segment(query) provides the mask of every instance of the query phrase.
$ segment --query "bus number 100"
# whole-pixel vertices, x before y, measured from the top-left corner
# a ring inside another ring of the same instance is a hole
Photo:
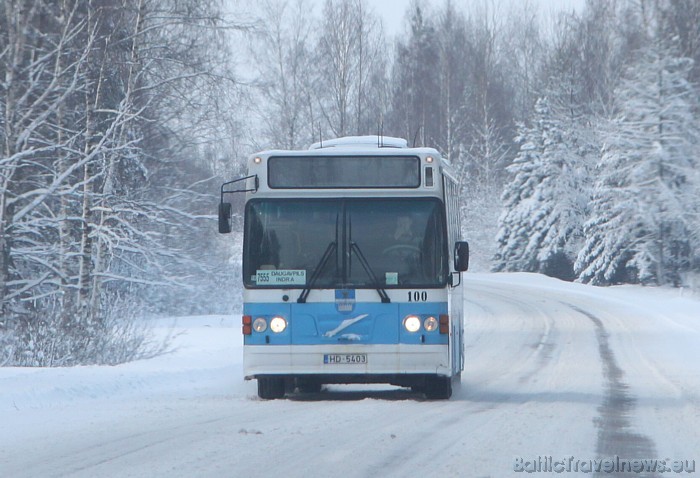
[[[408,302],[424,302],[428,300],[428,295],[426,291],[408,291]]]

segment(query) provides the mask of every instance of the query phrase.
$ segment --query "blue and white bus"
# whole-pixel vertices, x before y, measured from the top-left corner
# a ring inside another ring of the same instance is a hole
[[[219,213],[219,232],[231,232],[231,204],[224,201],[226,193],[245,192],[243,263],[244,302],[243,306],[244,378],[258,380],[258,395],[264,399],[282,398],[287,391],[318,392],[323,384],[348,383],[387,383],[419,390],[432,399],[449,399],[453,380],[458,380],[464,365],[461,272],[468,270],[469,244],[461,242],[456,178],[449,163],[433,148],[409,148],[403,139],[375,136],[340,138],[312,145],[309,150],[292,151],[276,150],[260,152],[249,159],[248,176],[222,185]]]

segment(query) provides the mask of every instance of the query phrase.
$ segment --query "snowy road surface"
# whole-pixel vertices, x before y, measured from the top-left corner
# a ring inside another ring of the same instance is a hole
[[[522,467],[565,461],[587,473],[593,458],[700,460],[700,302],[677,291],[626,287],[605,289],[565,283],[531,274],[470,274],[466,276],[466,365],[461,388],[450,401],[427,401],[407,390],[384,386],[334,386],[314,396],[295,396],[279,401],[258,401],[254,382],[242,382],[239,317],[196,317],[179,320],[174,329],[184,332],[175,339],[178,349],[169,355],[116,367],[84,367],[72,369],[0,369],[0,477],[91,477],[300,476],[371,477],[375,476],[480,477],[525,476],[513,470],[518,462]],[[626,473],[622,476],[679,476],[670,472]],[[603,471],[587,476],[617,476]]]

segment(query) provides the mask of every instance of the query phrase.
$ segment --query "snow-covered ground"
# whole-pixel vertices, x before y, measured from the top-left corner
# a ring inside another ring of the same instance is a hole
[[[240,320],[238,316],[195,317],[157,322],[158,334],[176,333],[175,352],[152,359],[113,367],[84,367],[68,369],[0,369],[0,477],[102,476],[135,477],[251,476],[368,476],[500,477],[514,475],[514,464],[543,460],[577,463],[586,472],[591,460],[599,458],[700,460],[700,300],[685,292],[634,287],[598,288],[561,282],[533,274],[468,274],[467,279],[467,363],[460,388],[450,401],[428,401],[406,390],[385,386],[334,386],[312,396],[295,395],[280,401],[257,400],[255,383],[242,381]],[[676,473],[625,473],[629,476],[664,476]]]

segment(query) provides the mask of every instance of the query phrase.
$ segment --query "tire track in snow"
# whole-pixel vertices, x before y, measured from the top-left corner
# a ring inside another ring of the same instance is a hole
[[[489,412],[502,407],[514,414],[530,401],[532,397],[506,393],[496,393],[483,390],[484,386],[495,378],[474,384],[469,382],[467,376],[462,375],[461,390],[456,390],[449,402],[432,402],[430,412],[420,418],[424,425],[417,434],[414,430],[402,439],[403,447],[398,447],[380,459],[366,465],[364,471],[368,477],[380,473],[386,476],[420,475],[434,465],[412,451],[427,446],[444,456],[460,457],[464,454],[462,442],[454,438],[463,434],[466,426],[471,434],[488,429],[491,423],[500,419],[502,414]],[[529,318],[538,316],[541,320],[539,327],[528,331],[531,335],[529,342],[522,342],[520,350],[515,355],[518,364],[524,365],[515,371],[508,365],[507,371],[519,385],[525,382],[550,364],[556,341],[556,333],[552,317],[542,312],[537,304],[526,302],[492,290],[479,290],[481,298],[465,298],[465,333],[469,334],[469,317],[478,311],[487,316],[497,316],[499,311],[489,306],[492,301],[506,305],[526,319],[523,323],[529,325]],[[477,335],[481,337],[485,332],[479,331]],[[490,299],[484,301],[484,295]],[[471,314],[466,311],[471,309]]]
[[[598,408],[599,416],[594,419],[594,424],[599,429],[596,451],[599,458],[612,458],[616,456],[626,460],[635,459],[650,459],[657,456],[655,444],[650,437],[632,432],[629,418],[636,405],[636,399],[628,394],[628,385],[623,381],[624,373],[617,363],[614,353],[609,344],[609,335],[600,319],[594,315],[572,304],[563,303],[567,306],[586,317],[594,324],[606,386],[603,402]],[[601,472],[594,476],[629,476],[629,473],[605,473]],[[640,477],[659,477],[658,473],[646,473],[635,474]]]
[[[543,329],[536,332],[538,336],[529,346],[532,351],[527,357],[523,358],[521,363],[526,364],[531,363],[531,360],[536,360],[535,364],[528,370],[521,370],[521,374],[517,382],[523,384],[527,382],[540,371],[545,368],[551,361],[553,353],[556,347],[556,341],[557,332],[554,326],[554,322],[551,316],[542,312],[541,307],[530,302],[526,302],[521,299],[515,299],[511,296],[491,290],[479,290],[480,294],[496,298],[499,303],[503,304],[507,304],[521,313],[527,312],[526,316],[529,317],[539,316],[542,320]],[[485,305],[482,301],[474,300],[467,298],[465,301],[465,307],[468,303],[470,307],[478,307],[490,315],[495,316],[497,312]],[[464,326],[468,328],[468,321]],[[464,317],[468,317],[466,313]]]

